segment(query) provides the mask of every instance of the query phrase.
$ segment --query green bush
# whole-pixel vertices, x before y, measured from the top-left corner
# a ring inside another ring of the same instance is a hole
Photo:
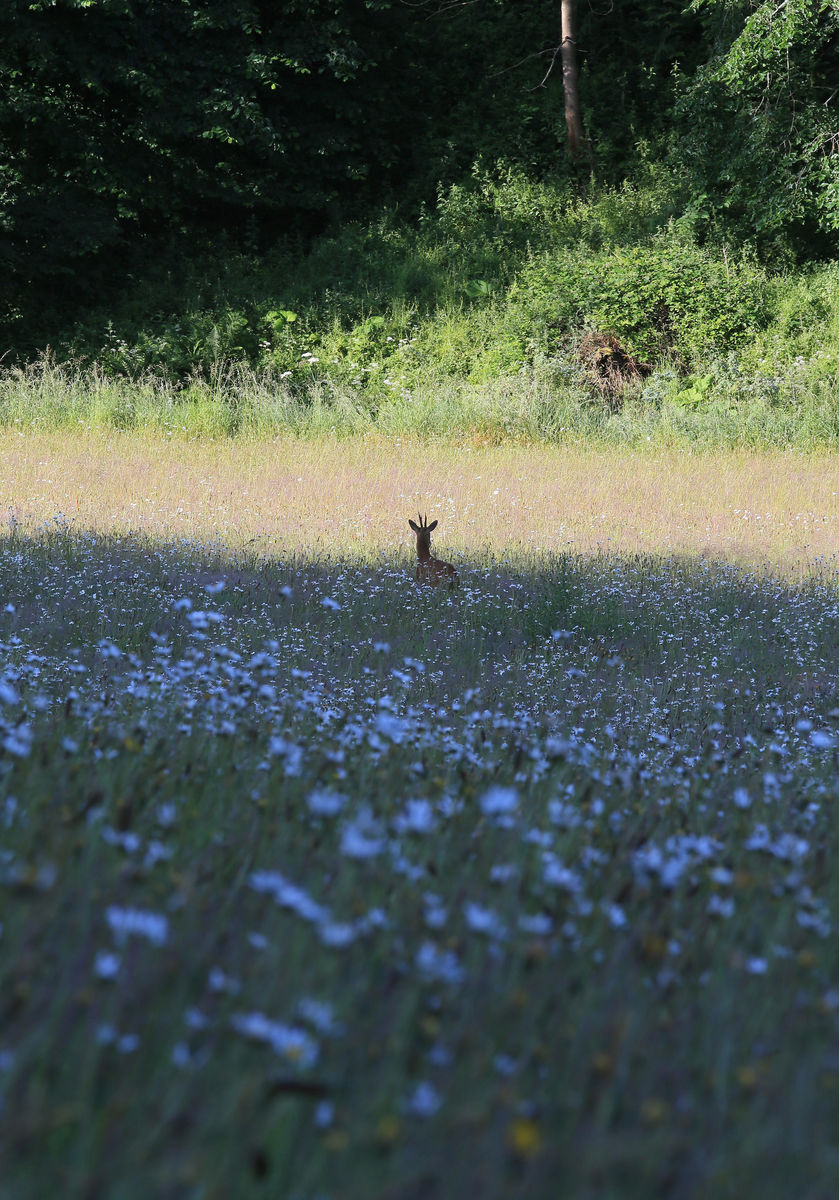
[[[529,344],[547,353],[557,353],[579,329],[590,328],[615,335],[631,352],[652,363],[671,357],[686,364],[713,353],[722,353],[739,345],[768,320],[767,287],[764,273],[744,257],[734,262],[682,240],[669,231],[641,245],[614,248],[595,254],[567,251],[542,255],[522,271],[511,293],[511,317],[529,337]]]

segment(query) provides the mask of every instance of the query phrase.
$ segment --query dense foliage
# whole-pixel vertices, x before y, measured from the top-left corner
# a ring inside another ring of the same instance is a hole
[[[393,157],[398,112],[383,103],[387,78],[377,60],[393,53],[393,15],[385,35],[381,18],[389,6],[362,0],[231,4],[213,0],[188,5],[164,0],[11,0],[0,20],[0,67],[4,84],[0,105],[0,161],[6,268],[17,286],[19,304],[28,289],[62,282],[93,295],[130,264],[141,263],[178,235],[225,231],[235,241],[289,223],[301,227],[304,213],[321,219],[337,196]]]
[[[756,236],[764,242],[777,244],[779,234],[791,235],[805,251],[835,246],[839,223],[839,127],[835,102],[839,85],[839,9],[834,0],[788,0],[784,3],[719,0],[695,0],[694,7],[704,13],[713,51],[686,88],[677,111],[683,133],[681,154],[691,173],[691,210],[702,222],[722,216],[744,236]]]
[[[603,321],[643,353],[689,360],[699,348],[734,349],[762,309],[747,280],[718,308],[720,270],[731,283],[729,261],[718,245],[750,244],[773,263],[831,255],[839,228],[839,178],[836,165],[837,9],[832,0],[792,0],[779,8],[708,0],[634,0],[611,12],[579,6],[581,98],[593,174],[565,154],[562,85],[556,54],[559,12],[555,0],[481,0],[458,6],[438,0],[246,0],[235,5],[206,0],[8,0],[0,12],[0,326],[9,360],[30,358],[48,345],[125,365],[158,364],[180,375],[224,352],[256,362],[302,348],[303,326],[288,328],[313,260],[326,260],[317,301],[324,324],[386,320],[365,330],[386,347],[403,335],[378,308],[369,290],[395,284],[386,301],[432,312],[454,281],[465,305],[483,306],[511,288],[551,279],[550,311],[581,295],[574,312],[559,312],[555,327],[572,330]],[[575,217],[574,205],[614,188],[626,208],[596,239]],[[499,347],[499,368],[526,359],[533,332]],[[651,192],[647,224],[639,231],[633,194],[618,189],[628,182]],[[347,281],[363,274],[357,255],[373,256],[369,277],[347,306]],[[670,218],[676,221],[680,250],[657,241]],[[569,254],[571,228],[595,257]],[[495,179],[493,204],[486,207],[484,179]],[[540,251],[555,258],[541,267],[528,259]]]

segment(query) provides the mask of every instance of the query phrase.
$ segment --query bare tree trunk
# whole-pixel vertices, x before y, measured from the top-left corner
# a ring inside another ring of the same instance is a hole
[[[560,47],[568,148],[572,161],[577,161],[580,157],[589,153],[583,129],[579,103],[577,59],[576,52],[576,0],[561,0],[561,43]]]

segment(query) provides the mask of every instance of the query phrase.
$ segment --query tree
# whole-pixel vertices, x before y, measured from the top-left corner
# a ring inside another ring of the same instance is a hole
[[[687,176],[691,194],[691,212],[700,223],[725,227],[745,237],[755,236],[766,245],[790,238],[805,254],[818,247],[836,248],[839,232],[839,8],[833,0],[739,0],[695,0],[693,8],[703,16],[713,52],[685,86],[676,114],[681,136],[676,155]]]
[[[396,53],[404,14],[384,0],[192,0],[5,0],[0,10],[0,252],[6,312],[41,309],[50,298],[66,309],[101,292],[147,244],[159,253],[168,240],[187,232],[190,237],[239,236],[253,223],[273,230],[299,228],[307,218],[322,224],[331,205],[364,188],[370,175],[395,161],[401,98],[387,96],[385,66]]]
[[[576,0],[561,0],[560,30],[561,34],[560,51],[564,100],[564,106],[568,151],[572,161],[576,162],[587,149],[580,108],[578,78],[576,34],[577,25]]]

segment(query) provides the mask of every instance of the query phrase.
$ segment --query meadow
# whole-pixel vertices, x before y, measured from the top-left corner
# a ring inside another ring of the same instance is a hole
[[[404,439],[230,441],[29,429],[2,433],[4,530],[0,544],[0,1010],[0,1153],[3,1196],[351,1198],[546,1197],[831,1197],[839,1182],[839,975],[835,822],[839,720],[835,458],[778,452],[689,454],[527,446],[436,445]],[[451,593],[416,588],[407,520],[418,508],[439,520],[433,549],[458,567],[461,587]]]

